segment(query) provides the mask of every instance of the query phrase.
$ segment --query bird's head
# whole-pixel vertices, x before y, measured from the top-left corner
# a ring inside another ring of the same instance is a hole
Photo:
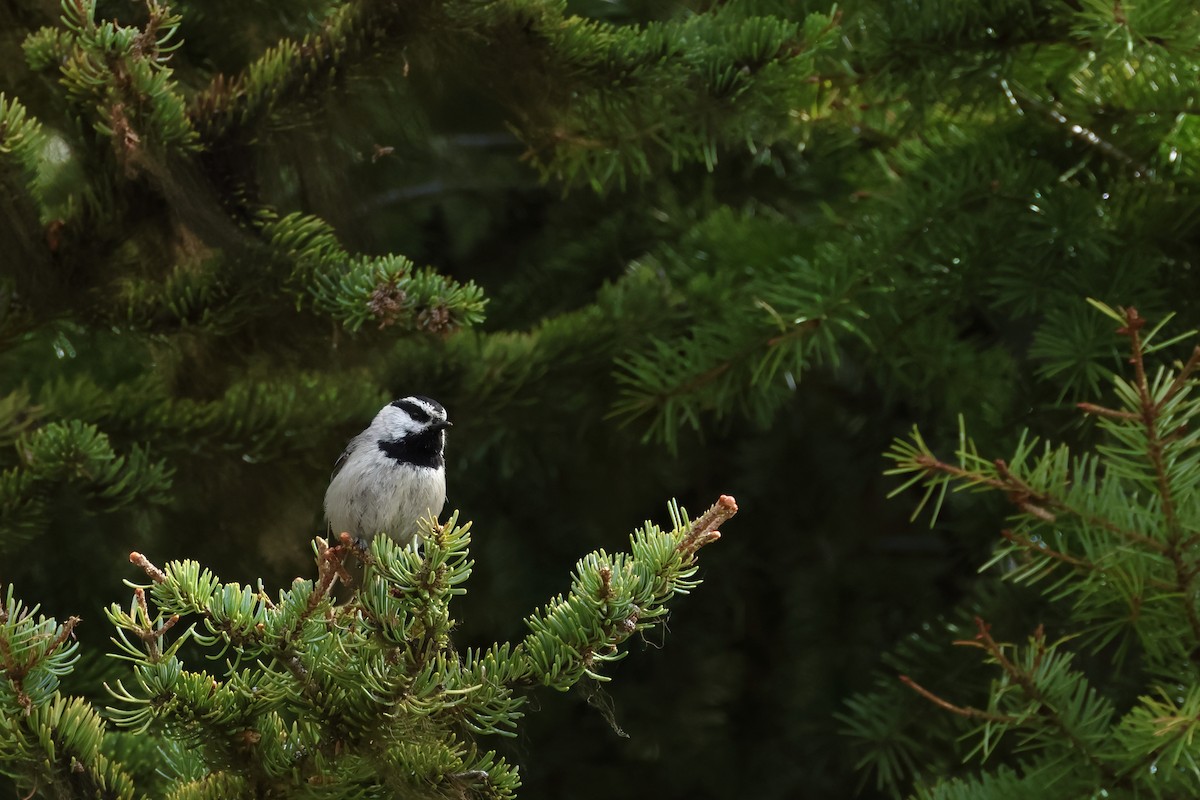
[[[370,425],[378,440],[397,441],[419,437],[423,434],[437,434],[437,439],[443,439],[442,431],[451,426],[445,408],[436,401],[426,397],[413,395],[399,399],[382,408]]]

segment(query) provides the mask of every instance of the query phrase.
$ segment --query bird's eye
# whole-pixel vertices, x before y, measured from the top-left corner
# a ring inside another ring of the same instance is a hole
[[[402,399],[391,403],[391,405],[405,411],[413,421],[420,423],[427,423],[431,421],[431,416],[426,410],[416,403],[407,399]]]

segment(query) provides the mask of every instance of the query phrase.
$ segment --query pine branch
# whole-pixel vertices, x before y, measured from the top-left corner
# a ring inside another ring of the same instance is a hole
[[[954,644],[982,649],[990,662],[1000,668],[1002,676],[993,687],[988,711],[954,705],[902,675],[901,680],[934,704],[958,715],[982,722],[978,729],[981,739],[977,749],[986,760],[1006,731],[1024,729],[1029,733],[1022,743],[1024,748],[1065,749],[1075,761],[1080,758],[1103,784],[1132,790],[1132,784],[1110,765],[1112,755],[1106,748],[1113,709],[1110,703],[1088,687],[1082,675],[1068,670],[1071,655],[1058,653],[1060,643],[1048,644],[1041,627],[1032,635],[1025,650],[997,642],[992,636],[988,623],[976,618],[977,633],[974,639],[958,641]],[[1068,766],[1066,771],[1074,771],[1078,767]]]
[[[982,720],[993,723],[1012,724],[1019,721],[1018,717],[1010,715],[1001,715],[967,706],[955,705],[922,686],[907,675],[900,675],[899,680],[918,694],[940,708],[965,718]]]
[[[787,108],[809,105],[819,90],[809,78],[817,55],[833,43],[837,24],[832,19],[813,13],[803,25],[769,16],[749,16],[725,8],[681,22],[656,23],[643,30],[569,17],[557,3],[508,0],[486,4],[394,4],[359,1],[342,6],[302,41],[283,40],[235,77],[218,76],[193,102],[189,115],[212,148],[219,149],[240,130],[251,130],[283,102],[302,97],[340,71],[382,47],[396,53],[424,38],[436,38],[443,49],[461,58],[463,48],[517,117],[516,127],[529,146],[525,156],[547,177],[554,175],[566,183],[585,182],[598,189],[649,176],[654,162],[715,164],[719,146],[745,143],[768,144],[790,127]]]
[[[26,43],[27,58],[34,68],[59,67],[61,81],[73,103],[91,122],[96,131],[109,138],[116,161],[130,176],[149,168],[167,152],[187,153],[197,145],[196,133],[186,116],[184,102],[166,63],[179,44],[173,41],[182,19],[154,0],[148,2],[149,18],[141,30],[111,21],[96,22],[96,0],[63,0],[62,24],[68,32],[41,31]]]
[[[135,502],[158,504],[165,502],[171,483],[171,470],[163,460],[152,459],[145,448],[134,444],[125,455],[118,455],[105,433],[76,419],[65,423],[53,422],[22,432],[16,443],[20,459],[19,465],[0,472],[0,531],[4,532],[7,545],[31,535],[44,520],[46,507],[61,488],[75,486],[98,509],[111,512]]]
[[[1176,577],[1176,587],[1182,597],[1194,644],[1200,647],[1200,615],[1196,585],[1198,569],[1195,559],[1190,563],[1180,546],[1185,532],[1180,525],[1172,484],[1165,461],[1166,439],[1176,437],[1186,429],[1186,419],[1175,428],[1165,431],[1165,438],[1158,430],[1174,423],[1169,417],[1164,420],[1161,416],[1169,401],[1180,397],[1180,390],[1195,367],[1196,350],[1188,363],[1169,384],[1160,402],[1152,393],[1145,369],[1145,350],[1141,331],[1146,323],[1134,308],[1121,309],[1126,322],[1117,332],[1129,338],[1132,353],[1130,361],[1134,368],[1139,411],[1146,441],[1147,456],[1152,466],[1166,524],[1166,551],[1174,566]]]
[[[15,599],[12,586],[7,586],[0,614],[0,772],[14,777],[32,795],[39,792],[46,796],[68,800],[83,796],[115,800],[132,800],[135,791],[128,773],[100,752],[106,735],[104,722],[92,706],[82,699],[65,697],[58,692],[59,678],[70,672],[78,658],[73,632],[80,619],[72,616],[64,625],[37,614],[38,607],[26,608]]]
[[[1096,456],[1070,457],[1066,448],[1036,450],[1036,441],[1023,436],[1011,461],[983,459],[962,431],[956,465],[935,458],[916,430],[910,442],[898,442],[889,455],[898,465],[891,471],[927,488],[921,507],[936,494],[935,517],[949,487],[1003,492],[1017,512],[989,566],[1003,565],[1006,580],[1041,584],[1051,602],[1074,597],[1068,620],[1076,632],[1050,644],[1040,626],[1024,649],[1000,643],[980,619],[974,639],[955,642],[982,650],[1001,675],[990,685],[987,709],[957,705],[903,675],[900,679],[929,702],[977,725],[977,752],[988,758],[1007,732],[1020,737],[1009,759],[1035,749],[1045,753],[1037,768],[1058,783],[1113,787],[1135,795],[1147,789],[1162,796],[1189,797],[1198,783],[1182,744],[1196,732],[1192,710],[1200,707],[1200,695],[1192,691],[1196,672],[1189,661],[1197,646],[1194,548],[1195,504],[1188,499],[1200,477],[1192,417],[1200,413],[1200,401],[1193,396],[1200,357],[1195,347],[1176,370],[1152,370],[1146,359],[1195,334],[1159,338],[1165,322],[1150,329],[1135,309],[1109,307],[1092,300],[1093,306],[1121,326],[1119,333],[1128,339],[1133,380],[1114,377],[1118,406],[1079,403],[1080,410],[1096,417],[1106,437]],[[1086,681],[1067,646],[1078,637],[1114,661],[1115,670]],[[1141,681],[1146,693],[1118,720],[1111,697],[1131,680]],[[1136,634],[1137,667],[1128,670],[1126,634]],[[978,779],[980,796],[998,773]]]
[[[696,586],[697,551],[720,538],[719,527],[738,511],[733,499],[725,496],[694,521],[672,504],[670,532],[649,525],[632,535],[629,554],[592,553],[577,564],[570,592],[529,618],[530,633],[519,645],[504,644],[459,656],[450,649],[450,600],[461,593],[471,570],[469,525],[428,521],[419,553],[379,536],[364,554],[346,536],[335,546],[315,540],[317,579],[296,582],[272,601],[263,590],[223,582],[194,562],[172,562],[160,569],[138,552],[129,557],[152,581],[135,588],[128,610],[114,605],[106,611],[116,630],[117,657],[132,666],[132,680],[115,682],[109,690],[120,705],[108,712],[119,727],[166,738],[180,747],[163,749],[164,772],[181,775],[166,795],[179,798],[210,798],[226,793],[287,794],[318,784],[382,792],[468,791],[479,797],[511,798],[519,784],[515,767],[454,733],[460,724],[477,733],[511,735],[530,687],[547,684],[563,691],[621,655],[618,648],[631,635],[663,620],[669,599]],[[61,627],[15,605],[11,590],[0,624],[0,710],[23,709],[23,716],[54,729],[38,738],[86,736],[88,796],[132,798],[129,777],[97,753],[103,731],[95,711],[84,701],[65,702],[56,692],[56,676],[70,671],[75,645],[68,644],[75,619]],[[0,725],[0,768],[35,787],[54,776],[29,760],[32,744],[10,723]],[[186,669],[180,658],[188,641],[227,662],[223,677]],[[362,582],[348,602],[335,605],[330,591],[338,581],[349,582],[346,559],[364,558]],[[200,767],[169,763],[172,758],[198,759]]]
[[[399,330],[444,334],[481,322],[486,301],[479,287],[472,282],[459,284],[427,268],[419,270],[403,256],[353,257],[342,248],[329,225],[316,217],[294,213],[280,218],[264,213],[260,220],[262,233],[274,252],[292,268],[286,283],[299,303],[311,303],[314,309],[337,320],[349,331],[355,331],[368,322],[377,322],[380,328],[395,326]]]
[[[0,181],[5,191],[15,197],[25,197],[29,202],[30,216],[36,223],[37,219],[34,186],[37,173],[37,160],[44,145],[44,136],[40,122],[29,114],[27,109],[15,98],[6,97],[4,93],[0,93]]]
[[[209,148],[220,149],[240,134],[255,130],[281,105],[308,96],[356,61],[368,56],[384,41],[398,50],[413,33],[415,22],[428,13],[427,4],[357,1],[338,6],[321,24],[320,28],[300,41],[284,39],[235,76],[216,75],[206,89],[196,95],[189,104],[188,115]]]

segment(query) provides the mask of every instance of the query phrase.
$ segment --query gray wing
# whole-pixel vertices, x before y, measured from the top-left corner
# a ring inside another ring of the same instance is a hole
[[[333,470],[330,476],[330,481],[332,481],[340,472],[347,461],[353,447],[353,443],[350,443],[345,450],[337,460],[334,465]]]
[[[330,478],[330,482],[338,475],[345,465],[353,448],[354,442],[352,441],[336,461],[333,468]],[[331,524],[326,519],[327,529],[327,535],[331,537],[333,533]]]

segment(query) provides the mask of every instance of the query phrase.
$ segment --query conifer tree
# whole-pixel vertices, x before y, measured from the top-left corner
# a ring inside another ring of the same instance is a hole
[[[663,652],[622,664],[627,679],[590,694],[593,709],[548,700],[523,722],[531,742],[504,752],[521,763],[526,790],[549,796],[733,796],[846,795],[858,779],[834,714],[893,642],[961,601],[1031,621],[1042,608],[968,575],[990,544],[991,517],[974,506],[922,532],[884,503],[877,454],[915,421],[932,432],[966,409],[981,450],[1004,450],[1021,427],[1088,445],[1092,429],[1070,427],[1069,404],[1093,396],[1119,355],[1085,295],[1196,327],[1195,212],[1197,14],[1190,3],[950,2],[597,1],[180,3],[67,0],[0,6],[0,578],[60,621],[80,614],[81,660],[66,689],[102,705],[108,627],[94,610],[108,605],[130,549],[164,560],[194,561],[241,586],[280,586],[308,571],[305,542],[320,531],[319,501],[333,456],[384,401],[415,390],[441,399],[456,420],[449,458],[451,502],[479,527],[472,594],[461,598],[456,644],[473,649],[524,636],[521,617],[555,591],[579,554],[617,545],[613,537],[675,495],[694,508],[729,490],[748,508],[747,536],[727,548]],[[955,754],[927,749],[910,759],[929,775],[954,768]],[[941,648],[921,639],[911,647],[934,663]]]
[[[109,565],[130,531],[162,546],[161,526],[197,502],[232,510],[228,474],[193,491],[223,450],[252,463],[280,463],[383,401],[386,361],[408,367],[410,357],[388,353],[403,336],[423,336],[426,351],[485,318],[482,289],[399,255],[353,253],[327,220],[306,210],[295,167],[261,166],[276,131],[373,58],[428,59],[442,36],[500,42],[521,29],[547,49],[530,48],[525,78],[580,59],[588,67],[612,48],[606,33],[627,39],[617,61],[655,59],[656,36],[566,24],[558,7],[326,4],[320,24],[264,48],[229,73],[214,69],[208,53],[181,49],[186,17],[204,23],[205,12],[150,3],[131,19],[105,19],[94,0],[66,1],[60,15],[20,40],[29,91],[0,96],[0,155],[4,156],[6,265],[0,312],[8,378],[2,422],[12,450],[0,482],[0,546],[21,569],[6,578],[0,645],[1,772],[27,795],[206,798],[238,796],[511,796],[518,784],[516,766],[476,745],[469,734],[511,734],[529,686],[569,687],[619,657],[618,644],[662,620],[664,602],[694,585],[695,555],[736,508],[727,497],[692,525],[675,511],[670,535],[646,525],[624,556],[597,551],[577,564],[571,590],[529,617],[522,642],[456,652],[449,647],[449,603],[469,574],[467,525],[431,526],[418,554],[377,540],[359,590],[346,602],[331,605],[330,593],[351,545],[317,542],[318,577],[271,596],[263,584],[225,583],[195,560],[177,560],[160,570],[136,552],[132,557],[152,579],[127,609],[109,608],[119,657],[134,668],[124,679],[88,659],[89,672],[108,674],[114,708],[59,690],[75,676],[78,615],[63,622],[39,614],[12,587],[41,569],[51,585],[96,554]],[[227,666],[209,674],[181,660],[189,649],[208,649]],[[800,33],[794,25],[774,24],[765,33],[768,49]],[[690,35],[715,37],[713,22],[685,26]],[[658,70],[687,80],[697,63]],[[12,10],[22,24],[39,11]],[[111,725],[151,737],[113,734]]]

